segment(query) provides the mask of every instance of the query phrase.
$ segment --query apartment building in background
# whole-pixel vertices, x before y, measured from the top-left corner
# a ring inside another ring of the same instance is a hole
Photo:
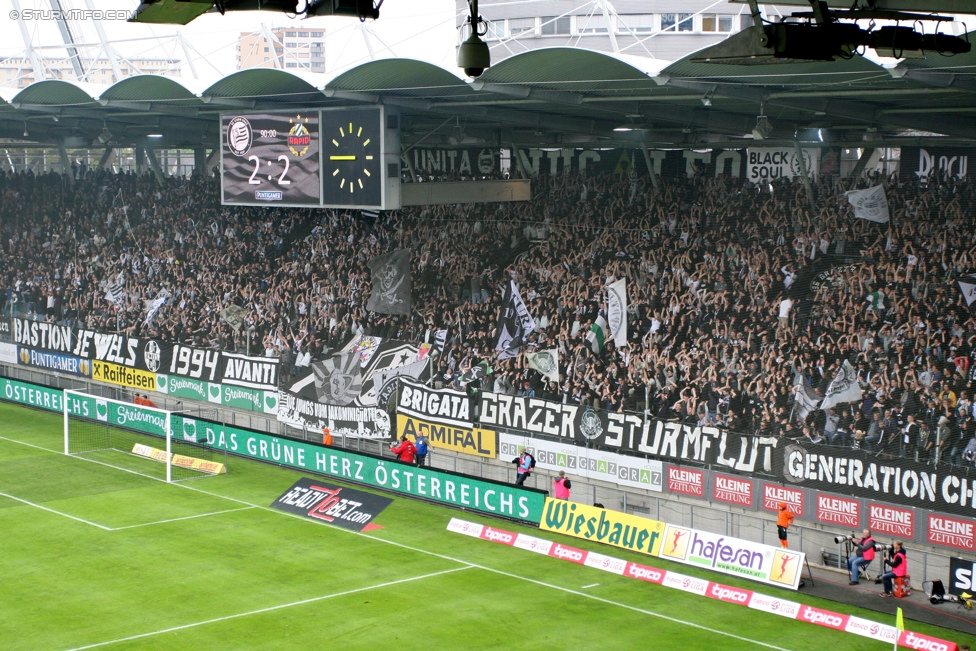
[[[241,33],[238,40],[237,49],[238,69],[262,68],[274,68],[325,73],[325,30],[321,28],[289,28],[273,28],[266,31]],[[266,33],[271,36],[271,43],[266,37]]]

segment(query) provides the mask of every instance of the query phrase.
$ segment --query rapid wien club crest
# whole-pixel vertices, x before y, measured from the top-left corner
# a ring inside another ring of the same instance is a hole
[[[301,157],[305,155],[309,149],[311,140],[309,132],[305,126],[310,119],[297,114],[296,117],[288,120],[292,125],[289,131],[287,141],[289,149],[294,156]]]

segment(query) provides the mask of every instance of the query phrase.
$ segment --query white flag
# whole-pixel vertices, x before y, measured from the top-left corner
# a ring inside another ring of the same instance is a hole
[[[959,278],[958,283],[959,287],[968,306],[972,305],[973,301],[976,300],[976,273]]]
[[[819,407],[825,411],[838,404],[859,401],[864,396],[858,384],[855,371],[848,360],[844,360],[842,367],[836,374],[828,387],[823,401]]]
[[[150,301],[147,301],[147,315],[145,324],[150,326],[155,316],[171,295],[169,291],[161,288],[156,298]]]
[[[620,279],[606,287],[607,291],[607,319],[610,333],[617,348],[625,347],[627,343],[627,306],[626,279]]]
[[[812,388],[807,387],[804,383],[796,386],[795,399],[795,411],[800,420],[804,420],[809,413],[817,409],[817,404],[818,398]]]
[[[883,185],[878,185],[867,189],[852,191],[845,193],[849,203],[854,207],[854,213],[856,218],[879,223],[886,223],[890,220],[889,209]]]
[[[536,370],[548,379],[554,382],[559,382],[559,373],[558,350],[556,348],[532,353],[526,353],[526,362],[529,368]]]

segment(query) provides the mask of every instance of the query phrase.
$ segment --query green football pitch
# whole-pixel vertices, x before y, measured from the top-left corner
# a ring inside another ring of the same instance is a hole
[[[160,464],[109,450],[72,458],[62,454],[62,422],[60,417],[0,403],[0,649],[403,649],[430,648],[633,649],[886,649],[889,645],[649,584],[445,531],[452,515],[538,535],[536,530],[399,497],[375,520],[384,528],[361,535],[268,508],[302,474],[232,457],[229,474],[170,484],[157,480]],[[668,562],[543,532],[543,537],[668,569]],[[805,604],[879,620],[881,615],[807,597]],[[973,644],[955,632],[912,623],[917,632]],[[757,585],[677,566],[676,570],[751,589]],[[763,593],[781,592],[763,585]]]

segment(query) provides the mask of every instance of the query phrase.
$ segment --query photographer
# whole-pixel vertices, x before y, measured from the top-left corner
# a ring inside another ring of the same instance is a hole
[[[899,540],[894,542],[892,556],[884,560],[884,565],[891,567],[890,571],[885,572],[880,578],[883,582],[884,591],[879,595],[883,597],[892,597],[892,582],[894,578],[906,576],[908,568],[906,552],[903,547],[903,542]]]
[[[848,565],[850,573],[850,585],[859,585],[859,569],[863,566],[868,566],[875,559],[875,542],[868,529],[863,529],[861,538],[857,539],[851,536],[850,541],[854,547],[855,554],[849,557],[848,561]]]

